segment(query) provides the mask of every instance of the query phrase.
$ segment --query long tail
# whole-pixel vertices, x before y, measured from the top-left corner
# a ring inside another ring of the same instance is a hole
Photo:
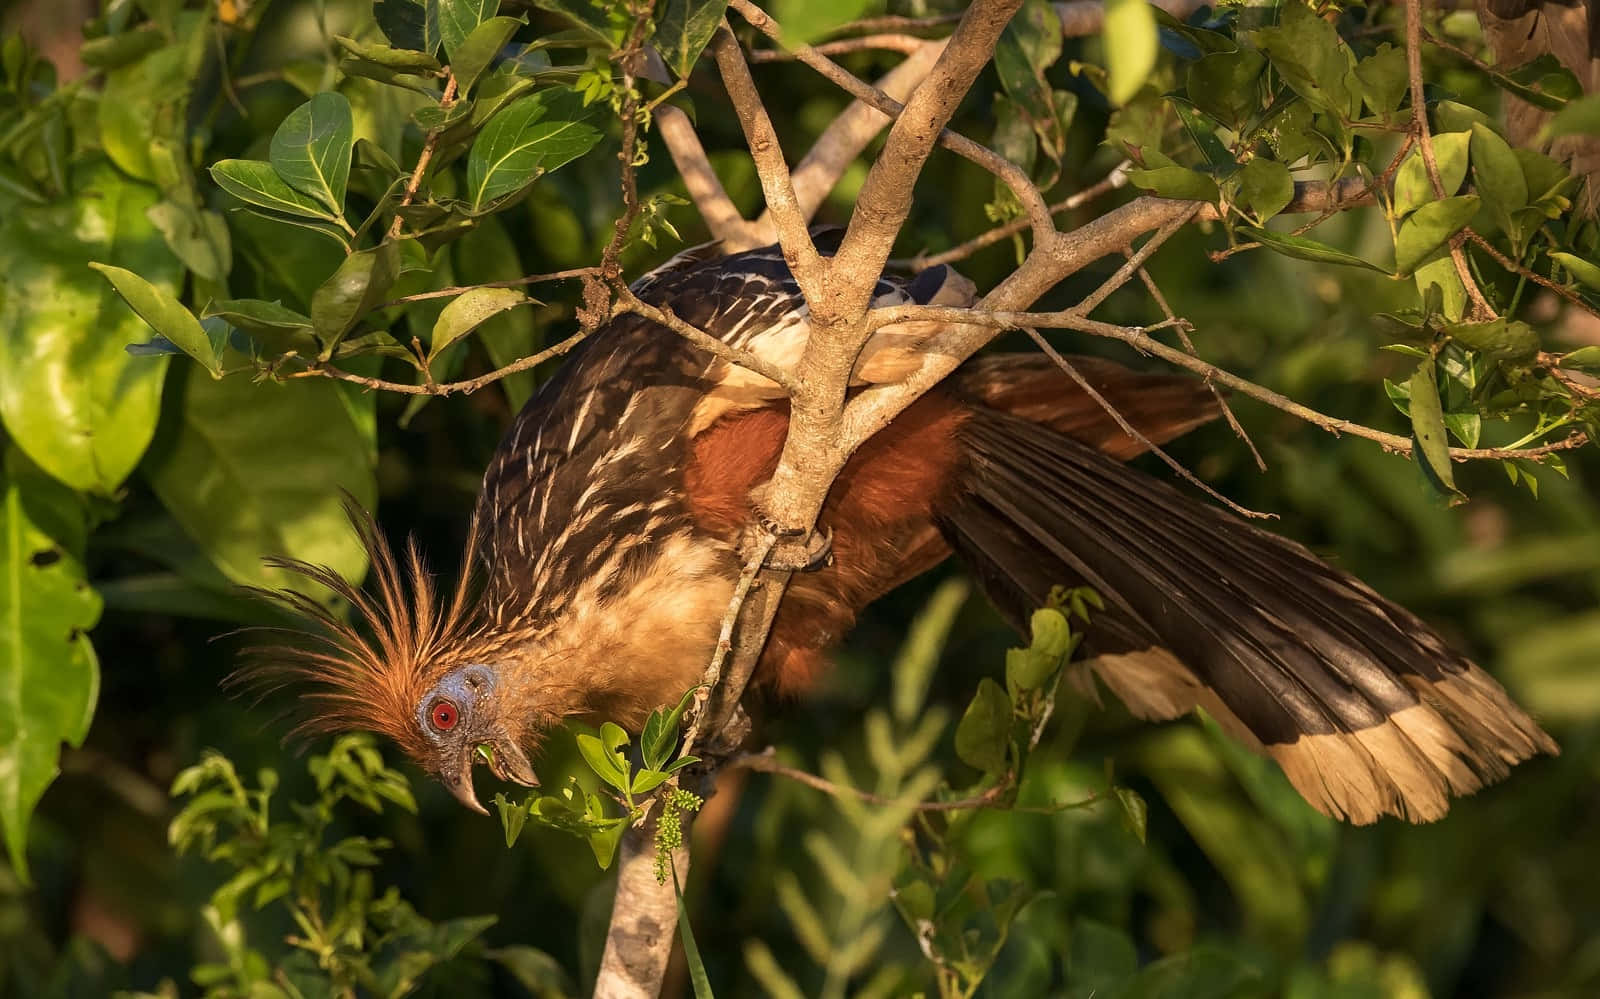
[[[1019,627],[1057,584],[1094,586],[1106,603],[1087,635],[1088,668],[1139,717],[1166,720],[1202,706],[1238,738],[1275,758],[1299,792],[1322,812],[1362,825],[1388,814],[1426,822],[1445,814],[1450,795],[1471,793],[1537,752],[1557,753],[1559,748],[1489,675],[1456,653],[1420,619],[1291,542],[1197,502],[1044,426],[980,405],[959,432],[970,461],[957,496],[941,512],[940,528],[974,570],[994,603]]]

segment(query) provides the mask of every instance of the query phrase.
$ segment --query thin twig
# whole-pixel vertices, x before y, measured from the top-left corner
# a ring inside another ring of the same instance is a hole
[[[1546,288],[1589,314],[1600,317],[1600,310],[1583,299],[1571,290],[1518,263],[1505,255],[1469,227],[1464,232],[1467,238],[1486,252],[1503,268]]]
[[[374,312],[380,312],[391,307],[421,301],[457,296],[478,288],[514,288],[533,284],[566,280],[599,274],[599,267],[590,266],[549,273],[528,275],[515,279],[483,283],[467,286],[457,286],[409,295],[394,299],[375,307]]]
[[[292,378],[324,377],[359,385],[369,389],[409,395],[424,395],[447,396],[458,393],[469,394],[511,375],[528,370],[547,360],[566,354],[590,335],[590,331],[581,330],[555,345],[537,353],[517,360],[476,378],[454,382],[425,384],[421,385],[395,382],[373,377],[358,375],[318,361],[289,354],[284,357],[306,365],[305,369],[288,375]]]
[[[1112,403],[1108,400],[1063,356],[1035,329],[1030,327],[1026,331],[1038,347],[1117,423],[1124,433],[1157,456],[1180,476],[1239,515],[1253,519],[1276,519],[1276,515],[1249,509],[1231,500],[1206,483],[1134,427]]]
[[[628,287],[624,286],[617,290],[616,304],[619,310],[635,313],[665,327],[719,358],[767,378],[792,393],[796,387],[792,373],[748,350],[727,343],[686,322],[669,308],[655,306],[641,300]]]
[[[843,55],[866,51],[897,51],[908,55],[926,45],[926,39],[906,34],[874,34],[822,43],[809,47],[816,53],[828,56]],[[755,64],[792,61],[798,58],[797,50],[778,49],[752,49],[747,56]]]
[[[1161,310],[1169,323],[1173,324],[1184,347],[1191,355],[1198,356],[1198,352],[1189,334],[1188,323],[1179,323],[1166,298],[1146,268],[1141,267],[1138,273],[1148,292]],[[1213,384],[1208,381],[1207,385],[1231,429],[1247,445],[1260,471],[1265,472],[1268,466],[1252,439],[1239,422],[1224,394]]]
[[[713,655],[703,674],[701,688],[697,693],[695,713],[683,742],[682,755],[690,755],[695,751],[711,705],[713,696],[722,680],[723,668],[733,648],[733,635],[750,590],[777,541],[777,535],[759,532],[734,588],[722,621]]]
[[[398,211],[412,204],[436,148],[441,129],[435,128],[428,132],[414,169],[410,177],[388,234],[391,240],[399,237],[405,221]],[[448,110],[454,103],[457,91],[457,81],[452,71],[448,73],[443,93],[438,105],[441,110]]]
[[[1054,230],[1050,209],[1041,193],[1024,171],[997,153],[945,127],[937,136],[938,144],[1001,178],[1026,210],[1029,222],[1038,235]],[[812,46],[799,44],[792,47],[793,56],[850,94],[891,118],[898,118],[904,111],[904,105],[849,72]],[[781,39],[781,30],[774,20],[750,0],[732,0],[730,7],[760,32],[777,41]]]
[[[1421,66],[1421,0],[1406,0],[1406,41],[1410,96],[1413,108],[1413,120],[1426,170],[1437,198],[1443,199],[1449,195],[1443,186],[1427,118]],[[1478,318],[1493,319],[1497,315],[1483,295],[1471,273],[1462,246],[1465,237],[1458,233],[1450,239],[1450,252],[1455,269],[1472,303],[1474,313]]]

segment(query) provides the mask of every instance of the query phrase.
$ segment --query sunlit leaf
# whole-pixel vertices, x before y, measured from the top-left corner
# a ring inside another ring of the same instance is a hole
[[[997,774],[1006,770],[1011,736],[1012,705],[1004,690],[990,677],[981,680],[976,693],[959,722],[955,735],[955,750],[962,761],[975,768],[989,774]]]
[[[581,96],[570,88],[550,88],[517,101],[491,119],[472,145],[467,168],[467,197],[473,211],[483,211],[502,199],[522,191],[540,175],[553,170],[592,149],[603,137],[595,121],[601,109],[594,107],[584,108]]]
[[[214,377],[221,377],[222,371],[214,346],[196,317],[172,295],[129,270],[96,262],[88,266],[104,275],[122,298],[152,329],[198,362]]]
[[[681,79],[687,78],[700,55],[709,43],[728,6],[728,0],[666,0],[660,5],[654,41],[666,65]]]
[[[1396,239],[1395,258],[1396,272],[1403,274],[1411,272],[1429,256],[1469,223],[1477,212],[1480,202],[1476,195],[1465,195],[1431,202],[1423,205],[1402,222]]]
[[[275,132],[270,143],[270,163],[277,175],[290,186],[314,199],[334,216],[341,216],[348,179],[354,135],[352,110],[348,98],[337,92],[320,93],[290,113]]]
[[[1261,243],[1268,248],[1288,256],[1316,262],[1360,267],[1388,274],[1388,271],[1367,259],[1344,252],[1330,245],[1307,237],[1290,235],[1250,226],[1238,226],[1240,234]]]
[[[222,189],[246,203],[275,212],[282,212],[303,217],[332,221],[334,213],[315,200],[290,187],[267,162],[251,160],[222,160],[210,167],[211,176]]]
[[[1156,21],[1146,0],[1106,0],[1103,35],[1109,80],[1109,96],[1116,105],[1126,103],[1140,90],[1154,68],[1159,50]]]

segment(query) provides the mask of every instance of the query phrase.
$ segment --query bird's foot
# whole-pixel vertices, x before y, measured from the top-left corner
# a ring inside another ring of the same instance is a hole
[[[754,523],[747,528],[740,544],[741,552],[749,553],[768,538],[773,539],[773,543],[763,563],[765,568],[781,571],[815,571],[831,566],[833,559],[833,546],[831,529],[824,528],[807,533],[782,527],[756,506]]]

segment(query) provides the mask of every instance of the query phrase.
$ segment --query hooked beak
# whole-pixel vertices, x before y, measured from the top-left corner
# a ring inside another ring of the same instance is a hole
[[[539,787],[539,782],[525,753],[515,740],[504,738],[465,747],[459,769],[454,775],[441,775],[441,781],[463,806],[480,814],[489,814],[476,797],[473,781],[473,768],[480,759],[487,761],[493,774],[502,780],[529,787]]]

